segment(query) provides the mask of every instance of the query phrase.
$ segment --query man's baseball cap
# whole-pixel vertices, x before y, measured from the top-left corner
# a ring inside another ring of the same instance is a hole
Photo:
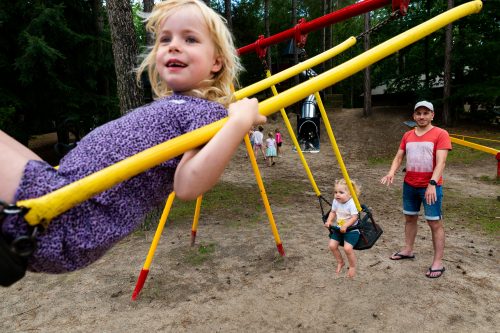
[[[414,111],[418,109],[420,107],[424,107],[428,109],[433,112],[434,112],[434,108],[432,103],[427,101],[421,101],[415,104]]]

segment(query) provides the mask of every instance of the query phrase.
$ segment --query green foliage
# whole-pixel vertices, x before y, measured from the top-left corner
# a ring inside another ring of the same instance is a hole
[[[114,72],[109,33],[107,29],[104,12],[96,12],[90,1],[78,1],[46,0],[34,2],[1,2],[0,7],[0,20],[3,32],[0,36],[0,71],[2,78],[0,85],[0,108],[14,108],[15,113],[12,117],[23,120],[15,123],[28,135],[52,131],[70,117],[77,119],[83,133],[98,124],[116,116],[116,105]],[[100,23],[103,29],[97,29]]]
[[[144,20],[141,16],[141,15],[143,8],[141,4],[139,3],[133,3],[132,5],[133,21],[134,27],[137,37],[139,48],[143,48],[147,45],[146,36],[146,31],[145,27]]]

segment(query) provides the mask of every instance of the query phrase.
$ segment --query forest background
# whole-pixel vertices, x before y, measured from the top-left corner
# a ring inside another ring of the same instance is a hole
[[[0,113],[0,128],[25,144],[32,135],[57,131],[59,142],[69,143],[69,131],[78,136],[83,135],[91,129],[151,100],[146,81],[141,87],[137,85],[132,71],[151,40],[145,31],[139,13],[151,11],[154,0],[135,1],[123,0],[56,0],[4,1],[0,3]],[[411,103],[420,98],[432,100],[439,109],[447,108],[448,115],[443,121],[450,126],[466,117],[468,121],[489,122],[498,110],[500,100],[500,0],[484,0],[482,12],[457,21],[449,28],[451,48],[446,48],[446,29],[442,29],[428,37],[371,66],[369,76],[371,87],[386,85],[389,96],[395,96],[393,103]],[[352,5],[355,1],[309,0],[266,0],[262,1],[248,0],[204,1],[227,18],[238,48],[253,43],[260,35],[269,36],[293,27],[301,17],[310,21],[325,14]],[[366,20],[371,28],[388,18],[392,10],[389,5],[367,15],[355,17],[308,35],[305,50],[308,56],[314,56],[352,36],[357,36],[366,30]],[[462,0],[434,1],[410,1],[407,15],[391,21],[369,35],[369,43],[374,46],[439,14],[449,8],[467,2]],[[345,107],[362,107],[364,86],[363,71],[328,89],[328,93],[340,96]],[[262,62],[254,53],[241,56],[246,69],[240,80],[241,87],[263,79],[264,73]],[[286,53],[290,42],[268,48],[267,64],[275,71],[289,65],[298,59]],[[320,73],[346,61],[363,52],[367,41],[357,44],[331,61],[322,64],[313,70]],[[445,59],[450,59],[450,78],[448,96],[444,95],[442,87],[445,79]],[[467,114],[464,109],[465,102],[472,107]]]

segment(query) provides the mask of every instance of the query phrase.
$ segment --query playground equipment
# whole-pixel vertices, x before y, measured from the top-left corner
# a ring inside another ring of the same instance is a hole
[[[297,116],[297,134],[300,147],[303,152],[308,152],[315,153],[320,151],[320,116],[318,103],[314,94],[307,96],[302,105],[300,115]],[[301,73],[308,79],[317,76],[317,73],[312,69],[310,69]]]
[[[225,118],[196,130],[178,137],[146,150],[55,191],[38,198],[18,201],[14,207],[9,207],[9,212],[19,207],[18,213],[26,212],[24,217],[28,224],[32,226],[42,225],[47,226],[54,217],[63,213],[72,207],[107,189],[144,171],[162,162],[180,155],[185,152],[206,143],[228,120]],[[308,81],[294,87],[276,96],[259,103],[259,113],[268,116],[281,108],[298,101],[313,93],[342,80],[358,72],[364,68],[409,45],[456,20],[470,14],[479,12],[482,7],[482,1],[475,0],[454,8],[427,21],[395,37]]]
[[[374,221],[370,211],[365,205],[361,207],[355,194],[353,198],[355,201],[360,215],[359,228],[362,236],[354,248],[361,250],[371,248],[382,233],[382,230]],[[275,96],[278,95],[274,84],[286,79],[296,74],[298,70],[302,70],[302,66],[298,65],[275,76],[270,76],[269,70],[266,70],[267,79],[243,89],[236,93],[237,98],[246,97],[270,86]],[[346,180],[349,180],[349,178],[336,143],[324,109],[321,105],[321,110],[327,125],[327,130],[342,171]],[[322,211],[323,211],[322,198],[313,178],[300,150],[299,154],[313,186],[318,196]],[[297,141],[294,135],[284,109],[282,107],[280,110],[296,147],[297,147]],[[318,101],[321,104],[321,99],[317,91],[309,96],[318,96]],[[249,155],[254,159],[253,151],[249,149]],[[245,140],[248,149],[249,146],[248,136]],[[351,193],[355,193],[349,181]],[[349,47],[353,45],[355,40],[351,39],[351,43]],[[264,58],[265,52],[263,52],[259,55]],[[137,295],[137,291],[134,292],[133,300]],[[314,62],[315,56],[308,64]],[[256,179],[261,182],[260,176]],[[344,44],[348,44],[347,40]],[[306,72],[308,69],[304,69]],[[309,75],[312,77],[315,75]]]
[[[297,43],[304,43],[308,33],[359,15],[381,8],[392,3],[392,11],[399,11],[404,15],[406,14],[409,2],[409,0],[366,0],[346,7],[308,22],[303,19],[300,20],[296,26],[267,38],[260,36],[258,40],[253,43],[238,49],[238,53],[241,55],[252,52],[256,52],[259,56],[263,53],[265,55],[265,49],[269,46],[294,38]]]
[[[25,237],[34,241],[36,236],[39,225],[47,227],[52,219],[91,197],[108,189],[115,185],[167,160],[171,159],[208,142],[225,123],[226,118],[146,150],[66,186],[38,198],[18,201],[15,205],[8,205],[2,208],[2,214],[24,214],[24,218],[29,225],[33,227],[33,233]],[[452,22],[470,14],[479,12],[482,7],[481,0],[475,0],[454,8],[427,21],[383,43],[320,75],[294,87],[278,95],[259,103],[259,112],[267,116],[286,106],[294,103],[313,93],[317,92],[354,74],[393,53],[417,41]],[[355,192],[350,188],[351,193]]]
[[[465,140],[465,138],[487,141],[496,142],[500,142],[499,140],[488,139],[462,135],[454,134],[450,134],[450,138],[453,143],[468,147],[477,150],[482,151],[489,154],[494,155],[497,161],[497,173],[496,178],[500,180],[500,150],[489,147]],[[463,139],[456,138],[460,137]]]

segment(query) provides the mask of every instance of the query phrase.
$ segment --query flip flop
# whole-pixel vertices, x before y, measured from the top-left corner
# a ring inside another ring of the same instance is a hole
[[[408,255],[400,254],[399,252],[395,252],[390,258],[392,260],[396,260],[411,259],[415,259],[415,255]],[[400,257],[398,258],[393,258],[395,257]]]
[[[432,267],[429,267],[428,272],[427,270],[426,277],[429,278],[438,278],[442,276],[445,271],[445,267],[443,267],[440,269],[432,269]],[[436,273],[434,272],[439,272],[439,274],[435,276],[431,276],[432,273]]]

